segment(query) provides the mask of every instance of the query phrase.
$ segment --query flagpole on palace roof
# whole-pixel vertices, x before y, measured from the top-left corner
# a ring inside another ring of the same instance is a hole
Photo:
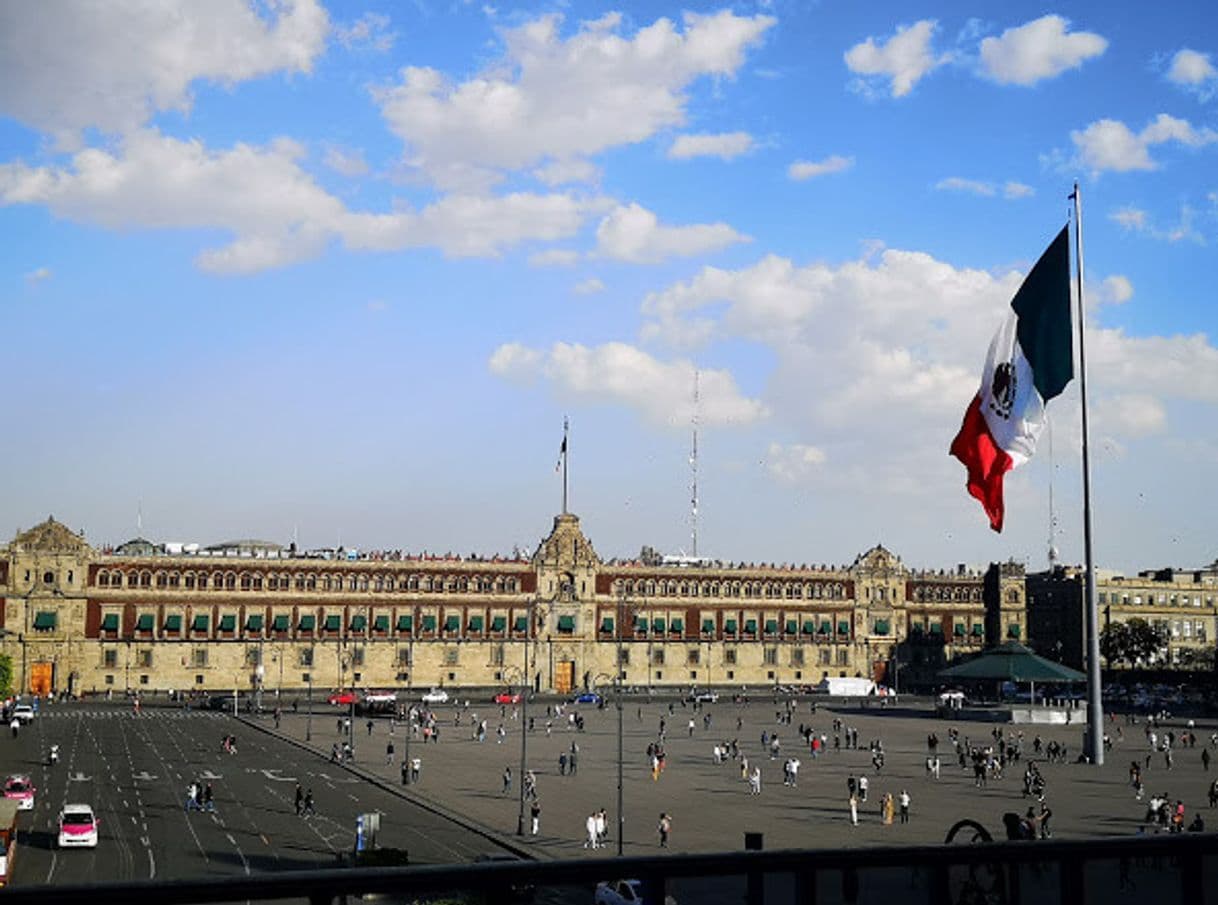
[[[568,511],[568,445],[569,423],[568,418],[564,415],[564,431],[563,440],[561,448],[562,464],[562,514],[566,515]]]
[[[1083,284],[1084,269],[1081,218],[1081,199],[1079,185],[1076,181],[1070,198],[1074,201],[1074,217],[1076,249],[1079,361],[1080,379],[1083,476],[1085,579],[1084,589],[1087,632],[1087,679],[1088,691],[1087,736],[1085,742],[1085,753],[1092,764],[1102,765],[1104,761],[1102,704],[1097,595],[1093,551],[1087,374],[1085,350],[1085,300]]]

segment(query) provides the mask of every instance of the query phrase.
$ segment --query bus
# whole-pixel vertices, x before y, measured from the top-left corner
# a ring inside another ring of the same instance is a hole
[[[19,810],[19,801],[5,798],[0,800],[0,887],[6,886],[11,880],[15,851],[17,846],[17,821]]]

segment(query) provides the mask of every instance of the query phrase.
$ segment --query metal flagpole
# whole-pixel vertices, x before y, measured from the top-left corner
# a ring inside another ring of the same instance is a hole
[[[1103,738],[1103,723],[1097,597],[1093,551],[1087,379],[1087,369],[1085,353],[1085,299],[1083,285],[1084,266],[1081,221],[1081,198],[1077,181],[1073,191],[1076,252],[1082,447],[1084,513],[1083,517],[1085,564],[1086,574],[1084,586],[1087,629],[1088,728],[1084,751],[1092,764],[1102,765],[1104,761]]]
[[[566,416],[564,419],[564,432],[563,441],[561,449],[562,459],[563,489],[562,487],[562,513],[567,515],[568,509],[568,442],[569,422]]]

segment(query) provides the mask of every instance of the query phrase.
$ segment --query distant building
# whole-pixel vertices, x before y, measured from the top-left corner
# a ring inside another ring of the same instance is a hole
[[[237,540],[202,548],[139,542],[107,555],[52,518],[19,536],[0,552],[0,649],[14,657],[16,687],[41,692],[274,689],[296,692],[306,687],[496,687],[528,681],[536,690],[559,692],[611,683],[618,671],[626,684],[652,687],[813,685],[826,677],[866,677],[882,683],[932,682],[942,664],[1005,639],[1027,638],[1024,569],[1013,562],[978,570],[911,570],[880,544],[845,566],[729,563],[694,560],[603,561],[573,515],[563,513],[529,559],[344,552],[320,558],[265,541]]]

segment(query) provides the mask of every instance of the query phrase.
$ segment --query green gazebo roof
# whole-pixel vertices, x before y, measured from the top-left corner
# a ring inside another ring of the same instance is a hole
[[[998,680],[1016,682],[1086,682],[1086,676],[1080,672],[1037,655],[1024,645],[1012,641],[989,649],[965,662],[940,671],[937,676],[944,678],[967,680]]]

